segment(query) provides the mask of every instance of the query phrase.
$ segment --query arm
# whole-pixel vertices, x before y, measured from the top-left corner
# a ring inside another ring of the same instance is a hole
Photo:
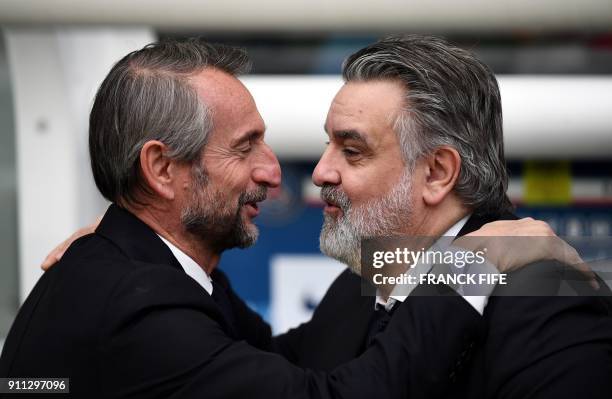
[[[366,398],[379,397],[392,398],[437,397],[442,395],[450,381],[452,366],[481,326],[481,317],[465,302],[456,296],[432,297],[422,296],[400,308],[387,329],[373,347],[358,358],[328,373],[316,372],[295,367],[279,355],[258,350],[243,341],[235,341],[226,336],[214,319],[198,291],[185,289],[180,285],[184,278],[174,271],[149,268],[142,272],[133,273],[119,287],[107,310],[108,319],[102,332],[101,368],[111,373],[107,396],[131,393],[145,397],[154,395],[181,398],[199,397],[302,398]]]
[[[274,338],[275,351],[282,354],[293,363],[303,366],[329,371],[341,364],[357,357],[363,352],[369,327],[374,310],[374,298],[362,295],[362,281],[359,276],[346,268],[333,282],[315,309],[310,320]],[[312,352],[315,347],[317,352]]]
[[[232,304],[232,310],[237,324],[236,329],[240,335],[239,338],[244,340],[250,345],[259,349],[279,354],[292,363],[297,364],[301,355],[301,345],[303,335],[308,333],[310,327],[311,321],[304,323],[297,327],[292,329],[285,333],[277,336],[272,336],[271,326],[262,319],[260,315],[253,311],[233,290],[229,281],[224,273],[219,270],[215,270],[212,275],[212,278],[227,289],[227,294]]]
[[[270,351],[272,350],[272,333],[270,325],[257,313],[250,308],[233,290],[227,277],[222,271],[217,269],[211,274],[211,278],[224,288],[230,301],[235,318],[236,328],[239,338],[244,340],[249,344],[259,349]]]

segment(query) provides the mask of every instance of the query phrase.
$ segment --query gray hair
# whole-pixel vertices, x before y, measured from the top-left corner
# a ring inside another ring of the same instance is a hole
[[[407,167],[412,168],[417,159],[441,146],[451,146],[457,150],[461,158],[460,173],[454,190],[464,203],[473,208],[475,213],[496,213],[509,210],[512,206],[506,194],[508,179],[504,155],[501,99],[497,82],[491,69],[476,58],[472,53],[454,46],[439,38],[416,35],[388,37],[350,55],[343,65],[343,77],[345,81],[398,80],[406,88],[404,109],[395,122],[395,128]]]
[[[105,198],[113,202],[139,202],[135,191],[149,192],[141,177],[139,162],[140,151],[147,141],[158,140],[169,147],[168,157],[191,163],[199,159],[212,128],[211,112],[199,98],[196,91],[189,83],[190,77],[206,68],[215,68],[235,76],[249,72],[251,64],[244,50],[226,46],[210,44],[196,38],[179,41],[164,41],[148,45],[127,55],[114,65],[97,92],[90,116],[89,131],[89,147],[93,174],[97,187]]]

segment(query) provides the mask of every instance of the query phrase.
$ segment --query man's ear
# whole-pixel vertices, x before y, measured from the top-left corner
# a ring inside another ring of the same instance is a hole
[[[156,140],[152,140],[145,143],[140,152],[140,165],[142,176],[149,190],[153,193],[161,197],[169,200],[173,200],[175,196],[175,191],[172,183],[173,181],[174,161],[170,158],[166,156],[167,147],[161,142]]]
[[[425,160],[426,164],[426,171],[425,182],[423,190],[423,199],[426,204],[430,206],[435,206],[442,202],[447,195],[451,192],[455,185],[459,175],[461,163],[461,159],[456,149],[449,146],[437,147]]]

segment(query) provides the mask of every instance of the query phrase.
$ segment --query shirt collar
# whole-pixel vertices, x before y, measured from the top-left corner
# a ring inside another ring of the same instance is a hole
[[[206,273],[203,268],[198,265],[194,260],[177,247],[163,237],[158,235],[161,240],[166,244],[182,267],[187,275],[194,279],[194,280],[206,290],[209,295],[212,295],[213,289],[212,280]]]
[[[393,307],[397,301],[402,302],[405,300],[406,296],[394,295],[390,295],[386,301],[379,295],[377,289],[377,294],[375,298],[375,310],[382,306],[386,309],[384,310],[390,311]],[[456,237],[463,227],[467,222],[471,215],[472,214],[468,214],[453,225],[440,237]],[[436,246],[440,240],[433,244],[433,246]]]

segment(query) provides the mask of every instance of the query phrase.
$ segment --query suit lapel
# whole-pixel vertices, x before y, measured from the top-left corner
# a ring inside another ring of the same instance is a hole
[[[169,248],[149,226],[128,211],[114,204],[111,204],[96,230],[97,234],[104,237],[115,244],[127,257],[133,260],[147,263],[158,264],[164,264],[178,269],[184,271],[180,264],[173,255]]]

